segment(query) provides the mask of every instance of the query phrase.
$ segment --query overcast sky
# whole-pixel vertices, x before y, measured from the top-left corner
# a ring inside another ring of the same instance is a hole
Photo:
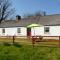
[[[15,6],[16,14],[19,15],[23,16],[24,14],[33,13],[34,13],[41,10],[42,11],[44,11],[48,14],[60,14],[60,0],[12,0],[13,6],[14,8]]]

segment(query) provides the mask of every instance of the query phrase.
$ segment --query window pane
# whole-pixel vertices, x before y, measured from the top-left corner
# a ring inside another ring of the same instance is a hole
[[[21,32],[19,27],[18,29],[17,27],[17,32],[20,33]]]
[[[44,31],[45,33],[49,33],[49,27],[44,27]]]
[[[2,29],[2,33],[5,33],[5,29]]]

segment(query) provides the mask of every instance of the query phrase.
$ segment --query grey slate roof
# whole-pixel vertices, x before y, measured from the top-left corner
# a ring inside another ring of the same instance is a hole
[[[56,25],[60,25],[60,14],[54,14],[56,15],[51,15],[39,17],[27,18],[22,19],[18,21],[14,20],[7,20],[3,22],[0,24],[0,28],[11,27],[21,27],[19,26],[25,27],[33,23],[35,23],[43,25],[47,25],[51,26],[49,25],[55,26]]]
[[[45,16],[40,18],[39,23],[45,25],[60,25],[60,14],[55,14],[57,15],[53,15]]]

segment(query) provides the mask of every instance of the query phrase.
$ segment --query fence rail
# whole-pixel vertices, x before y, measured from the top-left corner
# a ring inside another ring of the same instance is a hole
[[[5,41],[8,42],[6,41],[14,43],[16,42],[20,42],[21,43],[22,42],[27,44],[31,44],[31,42],[33,46],[36,44],[42,45],[46,46],[44,45],[50,46],[54,45],[52,46],[56,45],[54,46],[59,46],[60,48],[60,36],[0,36],[0,41],[5,42]],[[52,39],[52,38],[56,38],[57,39]]]

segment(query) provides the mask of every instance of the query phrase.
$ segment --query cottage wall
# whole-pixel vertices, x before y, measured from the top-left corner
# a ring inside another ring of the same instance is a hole
[[[40,36],[41,35],[41,36],[60,36],[60,26],[47,26],[47,27],[49,27],[50,30],[49,30],[49,33],[44,33],[44,26],[41,27],[33,27],[33,28],[31,28],[31,34],[33,37],[34,35],[39,35]],[[0,36],[12,36],[15,35],[15,36],[27,36],[27,28],[26,27],[12,27],[12,28],[5,28],[5,33],[2,33],[2,30],[3,28],[0,28]],[[17,28],[20,28],[21,29],[21,32],[20,33],[17,33]],[[46,26],[45,26],[46,27]]]
[[[24,27],[13,27],[11,28],[4,28],[5,29],[5,33],[2,33],[2,30],[3,28],[0,28],[0,36],[15,36],[13,35],[18,36],[26,36],[27,35],[26,30],[26,28]],[[22,32],[18,33],[17,32],[17,28],[20,28],[20,30]]]
[[[48,34],[44,34],[45,36],[49,35],[47,36],[60,36],[60,26],[47,26],[51,29],[50,30]]]
[[[40,27],[36,27],[31,29],[32,33],[32,36],[36,35],[49,36],[60,36],[60,26],[45,26],[45,27],[49,27],[49,33],[44,33],[44,32],[44,26]]]
[[[31,32],[32,36],[40,35],[43,35],[44,33],[44,27],[33,27],[31,30],[32,34]]]

